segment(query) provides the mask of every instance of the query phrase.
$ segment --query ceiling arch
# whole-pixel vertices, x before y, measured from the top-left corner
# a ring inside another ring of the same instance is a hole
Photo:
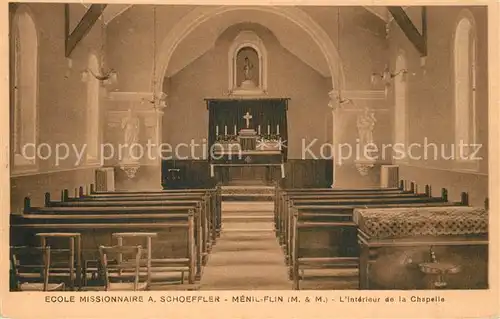
[[[291,22],[270,12],[263,12],[248,10],[244,11],[233,11],[221,14],[200,25],[187,36],[179,44],[173,53],[165,74],[166,77],[171,77],[212,48],[217,40],[223,32],[232,26],[240,24],[244,21],[252,21],[252,24],[257,24],[263,26],[271,32],[278,41],[280,45],[319,73],[325,77],[331,76],[329,67],[326,59],[319,47],[309,35],[302,28]]]
[[[299,28],[309,36],[321,52],[327,64],[332,83],[333,88],[339,87],[344,81],[344,77],[338,52],[331,40],[323,29],[308,15],[303,11],[295,7],[253,6],[213,6],[211,7],[198,7],[194,9],[188,14],[183,17],[169,32],[163,41],[160,48],[152,75],[153,81],[152,85],[155,92],[161,92],[163,87],[163,81],[166,74],[173,55],[178,46],[193,32],[200,26],[204,26],[204,34],[217,34],[221,31],[216,28],[212,30],[206,28],[204,23],[225,14],[229,14],[232,12],[244,12],[250,14],[257,12],[269,14],[275,18],[282,18]]]

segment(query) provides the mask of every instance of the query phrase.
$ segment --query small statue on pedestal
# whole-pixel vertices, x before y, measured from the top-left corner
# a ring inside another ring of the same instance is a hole
[[[243,80],[240,87],[243,89],[255,89],[255,84],[253,80],[252,79],[253,72],[252,71],[254,67],[249,58],[250,57],[245,57],[244,59],[243,72]]]
[[[138,117],[134,115],[132,109],[129,109],[126,117],[123,118],[121,127],[124,129],[124,142],[127,150],[124,155],[124,157],[121,161],[121,169],[126,173],[128,178],[133,178],[135,175],[139,167],[139,162],[136,154],[131,151],[137,151],[137,148],[133,148],[134,145],[138,143],[139,136],[140,122]]]
[[[246,81],[251,80],[252,74],[253,65],[250,61],[248,57],[245,57],[244,62],[245,60],[243,69],[244,73],[244,80]]]
[[[373,131],[376,120],[373,112],[369,108],[365,108],[363,114],[360,115],[357,120],[357,124],[360,142],[361,146],[365,147],[367,145],[373,143]]]

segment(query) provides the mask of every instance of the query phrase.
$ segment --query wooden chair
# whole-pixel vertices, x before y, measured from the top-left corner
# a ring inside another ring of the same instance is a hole
[[[68,264],[69,268],[69,288],[74,291],[78,286],[79,290],[82,286],[82,270],[81,233],[69,233],[52,232],[48,233],[38,233],[34,235],[40,239],[41,245],[43,247],[47,246],[47,239],[58,240],[68,240],[69,244]]]
[[[63,291],[65,287],[64,282],[52,283],[50,281],[50,261],[51,251],[49,246],[43,247],[11,247],[10,272],[11,270],[11,290],[16,291]]]
[[[108,247],[104,246],[100,246],[99,248],[101,264],[104,277],[105,287],[105,291],[143,291],[148,289],[148,282],[140,282],[140,264],[142,249],[140,245],[138,246],[112,246]],[[117,256],[114,261],[112,255]],[[130,255],[129,259],[126,255]]]
[[[118,233],[113,233],[112,236],[117,239],[117,246],[124,246],[124,239],[139,239],[146,240],[146,256],[141,256],[141,271],[146,266],[148,270],[147,275],[147,279],[150,289],[152,284],[152,279],[156,280],[154,284],[162,286],[173,279],[172,273],[180,273],[180,284],[184,284],[185,274],[189,273],[189,266],[188,264],[189,260],[185,258],[170,258],[152,259],[152,239],[158,237],[158,234],[153,232],[120,232]]]

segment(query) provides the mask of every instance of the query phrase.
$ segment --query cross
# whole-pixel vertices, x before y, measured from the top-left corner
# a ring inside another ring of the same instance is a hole
[[[252,115],[248,114],[250,113],[248,111],[243,118],[246,120],[246,128],[249,128],[250,119],[252,119]]]

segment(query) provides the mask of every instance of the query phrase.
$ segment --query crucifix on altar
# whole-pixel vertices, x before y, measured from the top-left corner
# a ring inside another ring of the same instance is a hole
[[[252,120],[252,115],[249,114],[249,112],[246,112],[245,116],[243,116],[243,119],[247,120],[246,121],[246,126],[247,130],[249,128],[250,120],[251,118]]]
[[[254,117],[247,111],[243,118],[246,122],[246,128],[241,129],[239,133],[239,142],[243,150],[254,150],[256,149],[256,145],[257,133],[253,128],[250,128],[250,120]]]

